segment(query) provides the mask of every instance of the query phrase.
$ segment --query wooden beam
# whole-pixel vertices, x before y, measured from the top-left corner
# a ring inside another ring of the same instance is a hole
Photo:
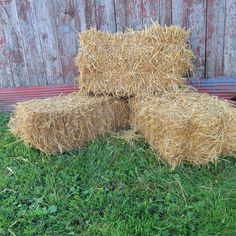
[[[4,48],[6,49],[4,56],[4,59],[10,67],[11,72],[12,76],[12,81],[7,81],[10,85],[17,86],[28,86],[30,85],[29,81],[29,77],[27,65],[25,55],[25,50],[24,45],[22,41],[22,36],[18,16],[16,4],[15,0],[10,1],[0,1],[1,23],[5,40],[5,43],[8,45]]]
[[[205,59],[206,50],[205,52],[206,40],[206,0],[199,0],[195,1],[191,0],[177,0],[173,1],[172,8],[172,23],[179,25],[187,29],[191,29],[191,34],[190,39],[191,47],[196,57],[195,63],[196,71],[196,77],[205,77]]]
[[[29,78],[29,82],[28,80],[30,86],[41,85],[46,85],[47,83],[44,63],[42,55],[42,49],[40,46],[40,40],[38,32],[37,21],[35,13],[34,5],[33,4],[33,0],[16,0],[16,4],[19,21],[20,29],[21,29],[22,41],[24,45],[25,51],[24,50],[25,55],[26,63],[28,70]],[[24,78],[26,80],[28,79]]]
[[[115,12],[115,8],[114,4],[115,4],[113,0],[105,0],[107,1],[101,0],[95,0],[96,8],[96,16],[97,28],[102,31],[111,32],[115,32],[117,31],[116,24]]]
[[[219,1],[212,0],[208,0],[207,3],[207,24],[206,47],[206,67],[205,69],[206,73],[206,77],[218,76],[223,75],[223,67],[224,51],[224,47],[225,15],[225,0],[217,0]]]
[[[227,0],[226,3],[226,10],[225,17],[226,15],[225,24],[225,32],[224,51],[224,74],[227,75],[232,75],[236,74],[236,25],[236,1],[234,0]]]
[[[62,64],[60,56],[60,49],[58,41],[58,35],[56,27],[53,4],[52,0],[48,1],[49,0],[42,0],[38,1],[33,1],[34,5],[37,23],[39,37],[40,39],[40,45],[42,49],[42,53],[46,74],[47,84],[64,84],[64,81],[62,69]]]
[[[65,84],[72,84],[76,74],[74,59],[76,55],[77,41],[75,36],[77,32],[75,32],[75,13],[76,15],[75,9],[74,0],[62,1],[59,5],[57,0],[53,0],[54,20],[55,18],[57,36],[59,51],[59,56],[61,60],[62,70],[62,76]]]

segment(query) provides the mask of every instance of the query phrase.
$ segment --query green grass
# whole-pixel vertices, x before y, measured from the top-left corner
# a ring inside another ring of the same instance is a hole
[[[51,157],[41,154],[36,150],[28,148],[20,141],[16,141],[7,128],[8,115],[0,115],[0,235],[136,235],[236,235],[236,159],[232,158],[223,159],[217,164],[206,167],[195,167],[187,165],[183,165],[173,170],[159,161],[153,152],[143,140],[136,141],[132,146],[123,140],[110,136],[90,143],[87,148],[57,156]]]

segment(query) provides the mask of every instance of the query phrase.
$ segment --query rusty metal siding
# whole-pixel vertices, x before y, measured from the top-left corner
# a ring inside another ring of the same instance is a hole
[[[85,30],[91,27],[96,27],[101,30],[114,32],[123,31],[126,27],[140,29],[154,21],[158,21],[163,25],[177,24],[192,29],[190,43],[196,57],[197,76],[202,77],[226,75],[236,75],[236,0],[230,0],[160,0],[65,0],[0,0],[0,87],[10,87],[65,84],[72,84],[75,76],[74,57],[78,48],[77,32]]]

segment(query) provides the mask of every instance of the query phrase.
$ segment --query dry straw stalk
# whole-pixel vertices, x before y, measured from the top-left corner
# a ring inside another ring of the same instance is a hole
[[[185,80],[182,76],[193,70],[192,60],[193,54],[188,45],[189,32],[177,26],[163,27],[155,23],[153,25],[140,31],[129,30],[124,33],[118,33],[114,34],[110,33],[97,31],[96,29],[92,29],[79,34],[80,45],[80,49],[76,59],[76,64],[79,71],[78,81],[82,91],[86,94],[94,94],[111,95],[119,97],[128,97],[139,94],[144,94],[149,95],[155,92],[172,91],[186,86]]]
[[[82,96],[76,92],[69,95],[55,97],[44,99],[38,99],[18,104],[15,113],[11,119],[9,125],[13,134],[22,137],[25,142],[31,146],[33,146],[47,154],[56,154],[56,153],[74,149],[84,145],[89,141],[93,140],[97,137],[105,134],[110,131],[116,131],[128,126],[129,118],[129,109],[126,101],[109,97],[94,97]]]
[[[130,100],[131,118],[131,126],[142,133],[153,148],[158,151],[161,157],[174,167],[183,162],[189,162],[196,165],[203,165],[217,160],[221,154],[233,154],[236,150],[236,110],[230,103],[205,94],[200,94],[193,92],[180,92],[176,93],[166,93],[162,96],[158,97],[134,98]]]

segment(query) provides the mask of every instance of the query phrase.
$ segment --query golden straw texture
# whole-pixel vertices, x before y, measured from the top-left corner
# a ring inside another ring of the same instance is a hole
[[[10,121],[9,125],[12,133],[22,138],[28,144],[48,154],[54,154],[77,148],[83,146],[87,142],[93,140],[97,137],[105,134],[106,132],[119,130],[128,126],[129,118],[129,111],[127,103],[125,100],[108,97],[93,97],[83,96],[77,93],[73,93],[69,95],[55,97],[44,99],[38,99],[20,103],[16,106],[16,110]]]
[[[118,97],[128,97],[139,94],[144,94],[149,95],[156,92],[159,93],[165,91],[173,91],[186,86],[185,79],[181,77],[193,70],[192,60],[194,56],[188,45],[187,41],[190,33],[177,26],[163,27],[155,23],[153,25],[140,31],[136,31],[130,30],[124,33],[118,33],[114,34],[110,33],[97,31],[96,29],[92,29],[79,34],[80,46],[79,52],[76,58],[76,64],[80,73],[77,79],[83,93],[87,94],[112,95]]]
[[[196,165],[203,165],[217,160],[221,154],[233,154],[236,150],[236,109],[230,103],[208,95],[191,92],[180,93],[166,93],[159,97],[134,98],[130,100],[131,118],[131,127],[141,132],[153,148],[158,151],[161,157],[174,167],[183,162],[189,162]]]

